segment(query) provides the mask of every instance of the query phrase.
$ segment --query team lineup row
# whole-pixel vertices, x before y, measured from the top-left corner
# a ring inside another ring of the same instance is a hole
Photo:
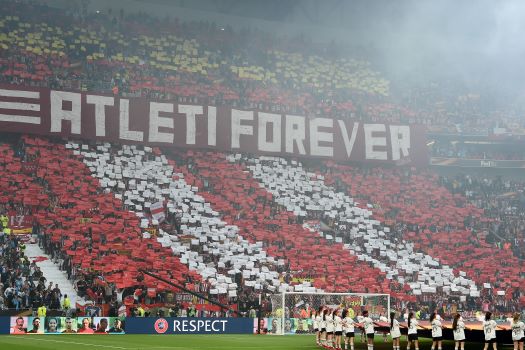
[[[355,329],[359,328],[366,337],[368,350],[373,350],[375,330],[375,322],[369,315],[368,311],[363,311],[361,315],[357,316],[357,322],[351,317],[347,309],[333,309],[322,307],[318,311],[314,311],[311,316],[316,336],[316,345],[329,349],[341,349],[341,340],[343,340],[345,350],[350,346],[350,350],[354,350]],[[497,323],[492,318],[492,312],[487,312],[482,324],[485,342],[484,350],[487,350],[490,344],[497,350],[496,333]],[[511,322],[512,338],[514,345],[514,350],[523,350],[525,338],[525,323],[520,320],[520,314],[516,313]],[[443,326],[440,316],[434,311],[430,318],[432,337],[432,345],[431,350],[442,350]],[[419,350],[418,331],[419,323],[414,312],[409,312],[407,322],[407,350],[410,350],[413,344],[415,350]],[[455,350],[464,350],[465,339],[465,324],[461,314],[457,313],[454,317],[452,327],[455,344]],[[389,329],[393,344],[393,350],[400,350],[401,326],[400,322],[396,319],[397,313],[391,311]]]

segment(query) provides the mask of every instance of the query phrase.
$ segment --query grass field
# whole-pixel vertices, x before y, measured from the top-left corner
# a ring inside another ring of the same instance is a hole
[[[38,349],[76,350],[89,349],[127,349],[140,350],[153,349],[180,350],[201,349],[206,350],[219,349],[247,349],[254,350],[258,349],[287,350],[299,349],[304,350],[322,349],[314,344],[314,337],[310,335],[281,336],[261,335],[112,335],[105,336],[83,335],[31,335],[29,336],[0,336],[0,349],[4,350],[19,349],[23,350]],[[391,350],[392,346],[390,341],[385,342],[380,338],[376,338],[374,350]],[[483,343],[466,343],[465,350],[483,350]],[[420,339],[420,350],[429,350],[431,346],[430,339]],[[454,343],[446,340],[443,344],[443,350],[454,350]],[[366,350],[366,345],[357,340],[355,350]],[[498,349],[511,349],[513,346],[498,346]],[[401,341],[401,350],[406,349],[406,342]]]

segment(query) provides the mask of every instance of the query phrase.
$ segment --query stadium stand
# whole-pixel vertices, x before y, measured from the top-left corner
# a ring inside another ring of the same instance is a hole
[[[383,95],[388,95],[388,82],[370,69],[368,62],[342,59],[333,61],[319,56],[305,56],[300,53],[289,53],[272,49],[271,44],[257,50],[268,59],[261,65],[255,64],[254,60],[243,53],[242,47],[231,47],[231,53],[202,45],[195,37],[211,36],[207,41],[211,41],[215,37],[229,35],[228,42],[233,43],[241,33],[224,33],[217,28],[203,25],[187,25],[176,22],[155,22],[155,26],[146,28],[146,23],[152,19],[147,16],[120,17],[116,24],[104,15],[91,15],[80,26],[64,12],[49,8],[26,8],[6,2],[7,14],[0,22],[3,32],[0,42],[3,46],[1,66],[4,81],[76,89],[85,89],[118,93],[128,93],[163,99],[177,97],[203,100],[210,99],[214,104],[241,105],[252,108],[261,104],[266,108],[313,114],[332,109],[332,101],[323,102],[321,98],[327,91],[342,92],[345,96],[339,100],[348,101],[347,94],[352,91]],[[342,112],[351,112],[354,106],[345,101],[333,108]],[[169,30],[177,35],[158,34]],[[252,39],[245,38],[241,43]],[[43,24],[36,20],[43,19]]]
[[[287,40],[257,31],[236,31],[207,22],[183,22],[177,19],[158,19],[144,13],[88,13],[82,8],[66,10],[53,8],[35,3],[15,3],[4,0],[1,5],[5,10],[0,20],[0,69],[2,82],[67,89],[105,92],[129,96],[142,96],[160,100],[174,100],[197,103],[208,102],[216,106],[224,105],[278,112],[380,122],[424,124],[432,131],[462,134],[487,135],[492,133],[494,124],[500,129],[515,132],[521,130],[519,112],[512,104],[487,106],[478,93],[436,82],[417,88],[401,84],[393,93],[390,82],[373,69],[367,60],[339,57],[325,47],[318,48],[313,44],[301,45],[301,40]]]
[[[23,161],[17,159],[11,147],[4,145],[5,162],[19,187],[17,198],[42,227],[45,250],[71,265],[71,278],[82,276],[88,283],[78,293],[98,302],[113,303],[116,294],[143,288],[137,300],[153,304],[166,300],[165,287],[147,278],[142,282],[137,269],[143,266],[154,267],[162,275],[178,281],[189,288],[218,297],[222,302],[235,302],[238,296],[254,295],[256,290],[277,291],[282,287],[308,291],[316,290],[335,291],[389,292],[400,300],[416,301],[414,294],[433,292],[442,295],[459,295],[490,282],[493,290],[506,289],[505,307],[516,307],[512,299],[520,289],[520,263],[509,250],[496,248],[474,233],[479,229],[481,210],[467,203],[467,199],[455,191],[440,187],[436,176],[411,170],[375,168],[366,174],[363,169],[331,164],[308,171],[300,162],[268,157],[254,158],[245,156],[195,151],[161,153],[159,149],[133,146],[91,145],[72,142],[62,145],[39,138],[24,137],[20,148]],[[157,238],[146,230],[159,224],[148,209],[156,200],[165,201],[167,222],[159,226]],[[342,266],[352,266],[352,273],[341,279]],[[436,211],[446,217],[427,215],[439,205],[446,210]],[[446,246],[451,244],[464,254],[450,254]],[[145,258],[140,251],[145,244],[152,258]],[[485,289],[484,297],[494,302],[498,299]],[[40,211],[46,200],[50,202],[52,210]],[[320,232],[320,222],[329,226],[330,232]],[[389,191],[376,193],[379,188],[386,188],[382,182],[389,182]],[[320,265],[308,263],[311,258],[322,261]],[[160,268],[171,263],[173,267],[166,272]],[[29,186],[28,195],[39,200],[22,197]],[[473,244],[478,247],[471,252],[466,247]],[[357,229],[346,230],[348,224]],[[42,183],[35,183],[36,174]],[[202,285],[201,278],[210,282]]]
[[[13,308],[17,310],[29,308],[33,301],[34,296],[29,294],[36,291],[34,280],[42,288],[38,275],[38,271],[33,267],[31,272],[29,260],[25,257],[21,248],[21,242],[15,237],[8,237],[2,236],[0,248],[2,257],[0,263],[1,284],[0,287],[0,311],[9,308]],[[32,285],[28,282],[24,281],[31,281]]]
[[[71,265],[72,270],[70,274],[72,278],[87,281],[87,286],[78,292],[92,300],[109,302],[116,288],[122,291],[124,288],[142,285],[163,290],[163,286],[147,277],[141,276],[138,270],[145,267],[182,284],[200,279],[199,275],[187,269],[178,259],[172,258],[171,250],[152,240],[144,241],[140,229],[138,218],[132,213],[121,210],[122,204],[118,199],[102,192],[98,185],[98,180],[89,176],[89,169],[71,153],[69,157],[65,157],[65,147],[40,138],[24,137],[23,142],[24,163],[15,156],[10,148],[6,148],[4,155],[6,181],[13,184],[2,200],[23,205],[28,215],[32,215],[43,228],[44,245],[47,252],[60,255],[67,265]],[[105,288],[100,288],[102,295],[97,295],[92,289],[99,284],[103,286],[113,285],[108,294]],[[142,252],[146,245],[149,255],[144,256]],[[28,174],[20,173],[23,167]]]
[[[444,176],[440,178],[440,183],[444,186],[452,193],[457,193],[463,195],[471,203],[477,207],[484,209],[485,216],[490,219],[479,226],[479,230],[483,230],[488,232],[486,239],[488,242],[496,244],[499,249],[512,250],[515,256],[520,259],[524,258],[523,252],[524,242],[523,230],[524,226],[523,189],[525,185],[523,181],[517,180],[504,179],[500,177],[493,179],[476,176],[472,175],[459,175],[451,177]]]
[[[498,249],[485,240],[487,232],[482,229],[493,219],[483,216],[483,210],[468,203],[466,198],[459,193],[450,192],[439,184],[438,176],[429,172],[412,169],[387,169],[381,168],[367,169],[331,164],[327,164],[327,178],[329,182],[353,195],[357,198],[362,198],[379,206],[384,214],[384,219],[389,221],[397,230],[414,243],[414,247],[439,259],[457,270],[461,269],[478,284],[488,283],[494,287],[505,290],[507,302],[513,302],[521,289],[521,267],[523,263],[510,250]],[[454,246],[454,255],[449,249]]]
[[[26,174],[13,149],[9,145],[3,144],[0,147],[0,161],[2,172],[2,192],[0,208],[2,229],[0,238],[2,254],[0,269],[1,278],[0,291],[2,308],[26,309],[30,307],[37,307],[43,304],[50,308],[59,309],[62,304],[61,300],[62,294],[52,281],[46,286],[46,278],[38,266],[25,255],[25,242],[15,234],[15,230],[8,220],[16,215],[21,216],[31,216],[31,208],[40,209],[49,205],[48,197],[44,194],[41,188]],[[35,224],[35,231],[39,229]]]
[[[344,266],[353,266],[358,262],[356,257],[342,251],[342,245],[332,243],[302,227],[300,220],[294,213],[284,210],[272,195],[260,188],[259,184],[245,172],[242,166],[230,164],[223,153],[205,153],[192,151],[186,154],[178,154],[184,163],[192,164],[185,171],[192,175],[194,180],[187,179],[198,187],[202,187],[208,191],[202,196],[224,214],[224,219],[235,222],[242,228],[240,232],[253,241],[262,242],[268,254],[285,260],[286,270],[291,272],[298,281],[305,279],[315,278],[313,286],[320,289],[330,291],[341,291],[351,286],[357,290],[367,290],[366,286],[355,285],[356,281],[367,276],[377,276],[377,281],[384,281],[384,273],[363,264],[359,264],[360,268],[351,275],[344,275]],[[298,290],[312,291],[304,281],[302,285],[292,289]],[[388,284],[382,283],[369,288],[389,289]],[[320,264],[311,264],[310,259],[319,260]],[[207,182],[208,186],[198,186]]]
[[[0,145],[1,186],[0,215],[12,212],[34,217],[34,228],[46,253],[55,258],[76,284],[78,295],[102,305],[168,304],[170,287],[138,272],[142,267],[224,303],[252,302],[260,291],[271,293],[284,289],[299,291],[344,291],[392,293],[399,309],[434,292],[442,304],[479,290],[482,298],[464,298],[464,308],[482,308],[487,301],[507,312],[523,304],[523,206],[506,193],[521,190],[522,182],[493,182],[469,177],[443,178],[425,170],[356,167],[331,163],[306,165],[294,160],[200,151],[163,150],[147,147],[55,140],[24,135],[18,142]],[[191,103],[208,103],[269,111],[394,123],[407,122],[429,125],[432,131],[487,133],[495,118],[512,127],[515,118],[493,110],[488,118],[480,118],[479,98],[472,94],[457,98],[459,92],[436,100],[436,88],[415,93],[402,104],[393,95],[389,81],[374,70],[366,60],[330,58],[321,51],[313,54],[263,34],[222,30],[213,24],[154,19],[144,14],[68,12],[33,3],[0,1],[3,11],[0,20],[0,83],[111,93]],[[16,236],[2,236],[0,307],[25,308],[43,300],[51,308],[61,308],[60,295],[42,287],[40,272],[30,262]],[[435,154],[462,157],[488,157],[441,146]],[[246,44],[254,47],[256,54],[247,55]],[[12,261],[24,261],[19,272]],[[495,290],[505,290],[505,296],[498,296]],[[490,158],[509,157],[491,153]]]
[[[391,95],[388,81],[370,68],[370,63],[362,60],[341,58],[329,59],[322,52],[312,55],[289,42],[284,44],[259,32],[247,33],[224,30],[210,23],[186,23],[175,20],[156,20],[145,14],[82,14],[25,3],[15,7],[12,2],[4,1],[5,15],[0,21],[1,37],[0,69],[3,82],[79,90],[86,90],[163,99],[198,102],[207,101],[215,105],[223,105],[317,116],[350,117],[357,120],[421,123],[435,131],[462,132],[487,134],[490,129],[489,120],[499,120],[500,127],[516,130],[516,118],[511,111],[494,110],[488,118],[480,118],[479,95],[456,92],[442,97],[441,91],[449,89],[434,86],[430,89],[410,90],[409,98],[385,98]],[[258,54],[246,55],[247,47]],[[295,52],[285,51],[284,47],[297,48]],[[177,34],[158,34],[168,32]]]
[[[142,150],[134,146],[124,146],[118,149],[107,144],[93,149],[85,150],[85,145],[68,144],[68,146],[79,151],[94,177],[99,178],[103,187],[122,200],[125,208],[136,213],[141,220],[140,227],[145,228],[152,226],[156,227],[159,223],[156,217],[146,216],[144,212],[152,213],[152,204],[160,202],[161,216],[164,216],[164,204],[168,209],[168,216],[179,215],[179,226],[171,225],[160,232],[162,236],[157,239],[163,246],[170,247],[190,269],[198,271],[204,278],[210,278],[210,289],[203,292],[236,296],[237,284],[231,280],[235,275],[243,273],[243,284],[248,287],[254,287],[263,283],[276,284],[272,289],[277,291],[278,283],[278,275],[276,271],[276,262],[273,257],[267,257],[260,242],[256,244],[247,241],[239,234],[240,228],[235,225],[229,225],[221,219],[218,212],[198,193],[198,187],[186,184],[184,173],[176,172],[172,164],[159,150],[146,147]],[[151,237],[145,233],[145,238]],[[259,274],[261,268],[264,274]]]

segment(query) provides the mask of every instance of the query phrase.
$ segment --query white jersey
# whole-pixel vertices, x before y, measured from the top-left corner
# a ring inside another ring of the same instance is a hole
[[[367,334],[374,334],[374,325],[373,320],[369,317],[364,317],[363,319],[363,323],[366,335]]]
[[[497,338],[496,337],[496,328],[497,324],[494,320],[490,320],[488,321],[483,321],[483,327],[485,336],[485,340],[489,340]]]
[[[394,318],[390,332],[392,339],[400,338],[401,337],[400,326],[399,322],[395,319]]]
[[[418,322],[416,318],[413,318],[408,321],[410,321],[410,325],[408,329],[408,334],[417,334],[417,332]]]
[[[312,315],[311,319],[312,319],[313,328],[315,329],[319,329],[319,322],[318,322],[320,317],[318,316]]]
[[[342,332],[342,318],[340,316],[336,315],[334,317],[334,326],[335,332]]]
[[[320,329],[326,329],[326,322],[324,314],[323,316],[320,316],[321,320],[320,318],[319,325]]]
[[[323,320],[323,316],[319,315],[315,316],[314,326],[314,330],[316,328],[320,330],[322,328],[321,325],[321,321]]]
[[[465,325],[462,319],[463,318],[460,318],[457,323],[456,329],[454,331],[453,329],[454,340],[457,341],[461,341],[465,340],[465,334],[464,329],[465,331]]]
[[[327,315],[326,318],[326,330],[328,333],[333,332],[334,332],[334,322],[333,315]]]
[[[512,333],[512,337],[513,341],[518,341],[525,337],[524,331],[525,327],[525,326],[524,322],[520,321],[519,321],[515,323],[513,322],[511,323]]]
[[[433,338],[437,338],[442,337],[442,325],[440,321],[436,319],[435,319],[431,322],[432,332],[432,336]]]
[[[354,323],[355,323],[353,319],[349,317],[345,317],[344,321],[343,319],[345,333],[352,333],[355,331],[354,326],[355,328]]]

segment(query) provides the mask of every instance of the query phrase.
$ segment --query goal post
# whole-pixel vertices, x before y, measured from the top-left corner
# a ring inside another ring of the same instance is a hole
[[[270,296],[272,311],[268,324],[272,334],[300,334],[313,333],[313,326],[311,318],[311,312],[318,309],[322,306],[327,306],[331,308],[349,309],[350,314],[355,319],[364,310],[368,310],[370,318],[379,321],[382,316],[388,319],[390,312],[390,294],[358,293],[319,293],[297,292],[283,292]]]

